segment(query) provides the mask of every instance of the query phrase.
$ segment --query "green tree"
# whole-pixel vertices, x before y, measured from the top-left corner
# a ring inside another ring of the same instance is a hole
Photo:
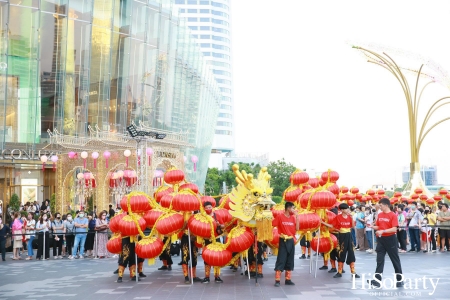
[[[286,162],[284,158],[274,162],[270,162],[268,166],[268,172],[271,176],[271,180],[270,183],[273,190],[272,196],[282,196],[284,191],[290,184],[289,177],[297,168],[290,163]]]
[[[221,178],[220,171],[216,168],[208,168],[208,169],[205,182],[205,193],[209,195],[218,195],[222,192],[220,191],[221,185]]]
[[[9,204],[11,209],[15,212],[18,212],[20,208],[21,203],[18,195],[14,193],[11,197],[10,202]]]
[[[385,196],[389,198],[393,197],[394,193],[394,191],[385,191]]]
[[[276,203],[277,203],[277,204],[282,202],[282,197],[280,196],[272,196],[272,200]]]

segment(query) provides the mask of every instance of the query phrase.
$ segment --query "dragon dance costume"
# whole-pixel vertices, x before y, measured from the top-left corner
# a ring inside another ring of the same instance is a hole
[[[276,262],[275,267],[275,279],[276,285],[279,285],[282,271],[286,271],[285,276],[285,284],[289,285],[293,285],[291,278],[291,274],[294,269],[295,244],[296,224],[296,217],[291,214],[288,218],[285,214],[279,214],[276,219],[273,220],[273,226],[277,227],[280,236],[278,253]]]
[[[122,279],[124,271],[128,265],[130,273],[130,278],[135,281],[136,277],[136,268],[135,243],[130,241],[130,237],[123,237],[122,240],[122,250],[119,256],[119,262],[118,260],[119,265],[118,274],[119,277],[117,281],[122,283]],[[144,259],[138,257],[138,269],[139,277],[147,277],[143,273],[143,265]]]
[[[334,228],[339,231],[338,244],[337,252],[338,268],[338,273],[333,277],[336,278],[342,277],[344,263],[347,263],[350,267],[351,273],[356,275],[357,278],[360,278],[356,274],[355,269],[355,260],[354,246],[352,240],[351,233],[351,229],[353,226],[353,218],[347,214],[345,217],[341,214],[335,217],[333,224]]]

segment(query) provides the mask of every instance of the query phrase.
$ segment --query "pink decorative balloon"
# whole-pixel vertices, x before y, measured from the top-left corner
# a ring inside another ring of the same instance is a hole
[[[91,155],[91,156],[93,159],[97,159],[99,157],[99,153],[97,152],[93,152]]]
[[[52,155],[54,156],[51,156],[51,160],[54,164],[55,163],[58,161],[58,157],[56,155]]]
[[[77,156],[77,153],[72,151],[68,153],[69,158],[73,159],[74,158]]]
[[[105,151],[104,153],[103,151],[103,156],[106,160],[107,159],[111,157],[111,153],[109,151]]]

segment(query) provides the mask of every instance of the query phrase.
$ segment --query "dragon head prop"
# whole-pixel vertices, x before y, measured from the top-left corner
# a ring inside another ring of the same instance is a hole
[[[254,178],[253,174],[248,174],[244,171],[239,171],[239,166],[235,164],[232,168],[238,184],[229,195],[231,201],[230,206],[230,214],[241,221],[245,226],[252,227],[257,227],[258,241],[271,240],[272,236],[272,222],[273,216],[270,208],[276,204],[272,201],[271,196],[273,190],[270,186],[270,181],[271,177],[268,173],[266,167],[263,167],[256,178]]]

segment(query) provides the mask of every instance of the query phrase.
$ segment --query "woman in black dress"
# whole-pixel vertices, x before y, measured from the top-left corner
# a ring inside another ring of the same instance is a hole
[[[89,213],[88,216],[89,222],[88,227],[88,231],[85,243],[86,257],[93,257],[93,252],[95,235],[96,219],[94,218],[92,213]]]

